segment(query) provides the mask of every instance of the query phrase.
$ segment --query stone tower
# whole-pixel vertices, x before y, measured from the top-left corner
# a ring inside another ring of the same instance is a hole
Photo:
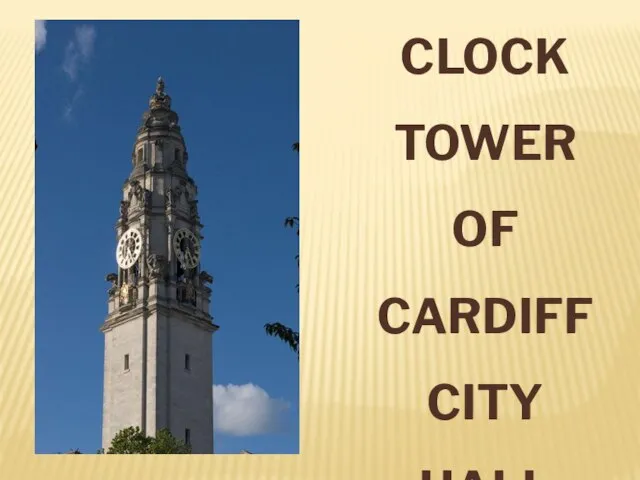
[[[187,173],[188,155],[176,114],[171,108],[171,98],[165,92],[164,81],[160,77],[137,133],[132,156],[132,171],[124,185],[119,218],[117,222],[116,256],[118,271],[105,277],[112,285],[108,293],[108,315],[101,329],[105,336],[103,426],[103,447],[107,450],[116,432],[130,426],[140,426],[148,436],[167,426],[174,436],[190,444],[194,453],[213,453],[213,421],[212,388],[213,382],[212,335],[217,328],[209,314],[211,276],[200,268],[200,224],[197,205],[197,187]]]

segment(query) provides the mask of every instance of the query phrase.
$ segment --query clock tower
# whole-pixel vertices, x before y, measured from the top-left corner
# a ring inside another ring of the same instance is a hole
[[[105,336],[103,420],[102,444],[107,451],[115,434],[126,427],[139,426],[147,435],[154,436],[161,428],[168,428],[175,437],[191,445],[193,453],[213,453],[213,389],[212,334],[218,329],[209,313],[212,277],[200,267],[201,228],[197,204],[197,187],[187,172],[188,154],[177,115],[171,108],[171,98],[165,92],[164,80],[159,79],[137,133],[132,155],[132,170],[124,185],[119,217],[116,224],[117,237],[115,254],[118,270],[105,278],[113,284],[108,292],[108,314],[101,329]]]

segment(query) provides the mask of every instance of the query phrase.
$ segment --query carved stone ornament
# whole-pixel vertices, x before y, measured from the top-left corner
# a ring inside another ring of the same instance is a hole
[[[180,181],[180,187],[184,195],[186,200],[189,201],[190,199],[190,194],[187,182],[183,179],[181,180]]]
[[[191,281],[188,281],[186,285],[185,292],[186,301],[190,303],[195,303],[196,299],[196,291],[194,286]]]
[[[152,192],[142,186],[138,180],[134,180],[130,182],[130,189],[128,194],[129,202],[131,201],[134,196],[142,207],[147,207],[151,206]]]
[[[119,299],[121,307],[133,303],[137,298],[137,289],[134,285],[124,284],[120,289]]]
[[[149,110],[143,115],[142,122],[139,132],[154,130],[163,130],[167,129],[180,132],[179,121],[178,115],[171,109],[171,97],[165,91],[165,84],[163,78],[158,78],[155,91],[149,100]]]
[[[148,208],[151,207],[152,201],[152,193],[149,189],[144,189],[143,199],[142,202],[143,206]]]
[[[122,200],[120,204],[120,213],[122,220],[126,220],[128,216],[129,203],[130,202]]]
[[[115,294],[117,290],[117,286],[118,276],[116,273],[110,273],[105,276],[105,281],[110,282],[112,284],[108,291],[108,293],[110,296]]]
[[[150,278],[155,278],[164,277],[166,272],[167,263],[165,257],[161,255],[157,254],[150,254],[147,259],[147,263],[149,268],[149,272]]]
[[[196,306],[196,297],[197,293],[196,288],[191,280],[187,279],[186,281],[181,281],[177,286],[177,300],[181,303],[188,303]]]
[[[191,302],[195,301],[196,297],[196,290],[192,283],[188,281],[186,290],[187,296],[187,301]]]
[[[170,189],[169,188],[165,194],[165,205],[166,209],[170,209],[175,207],[175,196],[172,190]]]
[[[190,216],[192,221],[198,223],[199,223],[200,220],[198,212],[197,205],[198,202],[195,200],[189,202],[190,208]]]
[[[167,209],[172,208],[176,208],[179,204],[182,197],[185,193],[185,189],[182,186],[178,185],[171,189],[168,189],[165,195],[165,206]]]
[[[156,90],[150,99],[149,106],[152,111],[160,109],[165,110],[169,110],[171,106],[171,100],[170,96],[165,93],[165,83],[163,79],[159,77],[156,84]]]
[[[135,197],[139,201],[143,194],[143,188],[138,180],[134,180],[130,182],[130,187],[128,195],[129,201],[131,201],[132,197]]]
[[[213,282],[213,277],[207,272],[203,270],[203,271],[200,272],[199,277],[201,284],[212,284]]]

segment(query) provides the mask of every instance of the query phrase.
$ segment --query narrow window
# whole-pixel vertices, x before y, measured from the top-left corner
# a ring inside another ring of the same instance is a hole
[[[139,149],[137,153],[137,165],[142,164],[143,158],[143,149]]]
[[[181,160],[180,149],[175,148],[175,161],[179,163],[181,163]]]
[[[125,371],[129,370],[129,355],[127,354],[125,354],[124,359],[124,369]]]
[[[186,428],[188,429],[185,429],[185,443],[186,445],[190,445],[191,443],[190,433],[190,429]]]
[[[185,354],[185,370],[190,370],[190,356],[189,354]]]

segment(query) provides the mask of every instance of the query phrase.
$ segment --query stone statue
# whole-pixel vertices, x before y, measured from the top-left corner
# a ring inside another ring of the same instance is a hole
[[[157,254],[150,254],[147,259],[147,264],[149,268],[151,278],[155,278],[164,277],[166,273],[167,262],[164,256]]]
[[[152,191],[148,190],[149,189],[144,189],[143,193],[143,197],[142,201],[143,207],[150,208],[152,204]]]
[[[105,281],[110,282],[112,284],[108,291],[108,293],[110,296],[115,294],[118,288],[117,284],[118,280],[118,275],[115,273],[110,273],[105,276]]]
[[[175,196],[172,190],[170,189],[169,188],[165,194],[165,208],[168,210],[174,207],[175,205]]]

